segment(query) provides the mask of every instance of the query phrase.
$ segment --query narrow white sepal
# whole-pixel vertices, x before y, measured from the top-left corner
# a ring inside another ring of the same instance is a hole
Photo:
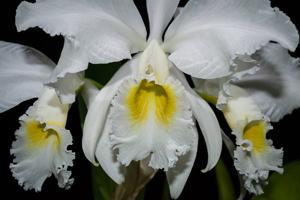
[[[202,172],[206,172],[212,169],[217,163],[219,159],[221,153],[222,147],[222,141],[221,130],[217,119],[214,113],[207,103],[197,95],[193,93],[187,92],[186,95],[188,96],[191,107],[193,111],[193,115],[194,115],[198,123],[204,137],[207,149],[208,155],[208,161],[206,166],[202,171]]]
[[[37,97],[41,94],[43,88],[43,84],[48,78],[53,70],[55,65],[50,59],[40,52],[35,49],[23,45],[0,41],[0,46],[0,94],[1,98],[0,103],[0,112],[3,112],[13,107],[26,100]]]
[[[179,0],[147,0],[147,9],[149,18],[150,28],[150,34],[147,41],[152,41],[150,40],[155,39],[161,42],[162,40],[163,33],[165,29],[175,14],[175,12],[179,3]]]
[[[94,99],[94,101],[90,104],[85,120],[83,130],[82,148],[87,159],[95,165],[97,165],[95,158],[95,153],[96,149],[99,139],[103,132],[107,117],[108,117],[108,112],[111,105],[111,101],[116,94],[119,88],[123,82],[125,78],[132,76],[132,66],[136,66],[136,60],[138,59],[133,59],[128,62],[121,67],[107,84],[102,88]]]
[[[98,94],[100,89],[98,89],[92,81],[88,79],[85,79],[84,82],[84,84],[81,90],[82,91],[80,91],[85,103],[87,108],[89,108],[89,107],[94,100],[97,95]]]
[[[202,98],[198,96],[195,92],[189,85],[182,72],[173,66],[172,65],[170,73],[178,79],[179,79],[185,88],[186,92],[185,92],[189,100],[189,103],[191,107],[193,114],[197,121],[204,137],[206,144],[208,155],[208,161],[206,167],[201,171],[204,172],[208,171],[214,167],[217,163],[221,154],[222,146],[222,136],[220,127],[217,119],[213,111],[210,107],[207,102],[205,102]]]

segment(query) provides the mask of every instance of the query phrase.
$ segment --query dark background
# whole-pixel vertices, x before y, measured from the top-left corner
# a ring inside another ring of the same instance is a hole
[[[79,199],[92,200],[91,172],[89,163],[84,157],[81,147],[81,140],[82,136],[78,111],[76,102],[72,107],[70,111],[67,126],[73,135],[74,144],[72,150],[76,152],[76,158],[72,170],[75,180],[74,184],[70,190],[60,189],[57,185],[57,181],[52,177],[46,180],[42,188],[42,192],[36,193],[33,191],[25,191],[19,186],[17,182],[11,175],[9,168],[12,158],[9,153],[12,143],[15,139],[14,131],[19,127],[18,119],[35,100],[29,100],[10,110],[0,115],[1,137],[0,141],[1,153],[0,157],[1,161],[0,180],[2,184],[0,195],[0,199],[29,199],[33,200],[46,199]],[[0,40],[18,43],[34,47],[50,57],[56,63],[59,57],[63,42],[62,37],[51,37],[41,30],[36,28],[18,33],[15,28],[14,21],[15,11],[21,0],[9,0],[2,3],[0,10],[0,25],[1,29],[0,34]],[[213,170],[203,175],[200,171],[205,165],[206,159],[206,151],[203,139],[200,135],[199,148],[199,154],[195,163],[194,167],[183,192],[179,199],[217,199],[217,192],[215,176]],[[273,124],[274,128],[269,134],[277,148],[283,147],[285,152],[284,159],[285,163],[296,159],[300,159],[299,142],[298,142],[300,111],[299,109],[287,116],[279,123]],[[300,18],[298,11],[297,1],[287,0],[273,0],[272,5],[278,7],[287,14],[300,30]],[[146,199],[159,199],[162,193],[163,187],[164,173],[161,172],[156,175],[146,188]],[[227,154],[226,150],[224,150],[222,156],[233,175],[235,183],[238,189],[235,173],[232,167],[232,162]],[[144,0],[136,1],[140,10],[145,16],[145,9]],[[227,126],[222,118],[220,114],[221,126]],[[299,47],[293,55],[299,57]]]

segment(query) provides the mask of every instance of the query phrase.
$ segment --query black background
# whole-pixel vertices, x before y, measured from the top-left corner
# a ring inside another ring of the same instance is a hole
[[[4,113],[0,114],[0,125],[1,129],[0,144],[1,149],[0,154],[1,163],[0,176],[1,185],[0,199],[28,199],[32,200],[47,199],[77,199],[88,200],[92,199],[92,193],[90,164],[84,157],[81,147],[81,140],[82,136],[78,111],[76,102],[72,107],[70,111],[67,126],[73,135],[74,144],[72,150],[76,152],[76,157],[72,171],[76,181],[70,190],[65,190],[58,188],[56,180],[52,177],[46,180],[42,188],[42,192],[36,193],[33,191],[25,191],[18,185],[16,180],[11,175],[9,168],[9,164],[12,159],[9,153],[11,144],[15,137],[14,132],[19,126],[18,118],[22,115],[33,102],[33,100],[29,100],[10,110]],[[51,37],[41,30],[36,28],[18,33],[15,28],[14,21],[15,11],[21,0],[8,0],[0,6],[0,25],[1,29],[0,34],[0,40],[18,43],[30,46],[39,50],[56,62],[59,57],[63,42],[62,37]],[[205,166],[206,158],[206,152],[205,145],[202,138],[200,138],[199,145],[199,152],[194,167],[183,192],[179,199],[217,199],[217,192],[215,176],[213,171],[203,174],[199,171]],[[298,140],[300,116],[300,110],[295,110],[292,115],[288,115],[279,123],[273,124],[274,130],[270,131],[269,135],[273,140],[276,147],[283,147],[285,152],[284,157],[284,162],[292,161],[300,158],[299,144]],[[287,14],[300,30],[300,18],[298,11],[297,1],[287,0],[273,0],[272,5],[278,7]],[[146,190],[146,199],[159,199],[161,195],[163,188],[164,173],[160,172],[149,184]],[[224,149],[222,156],[228,165],[232,167],[232,163]],[[137,3],[144,16],[146,14],[145,9],[144,1],[140,0]],[[227,126],[220,114],[221,127]],[[229,167],[233,175],[235,183],[237,183],[233,168]],[[299,57],[299,47],[293,55]]]

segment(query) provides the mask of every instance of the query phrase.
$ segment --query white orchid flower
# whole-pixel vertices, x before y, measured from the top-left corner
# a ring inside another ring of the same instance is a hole
[[[191,170],[196,156],[198,139],[197,131],[194,122],[194,116],[199,124],[207,144],[209,158],[207,166],[203,171],[210,170],[217,163],[221,150],[221,137],[218,122],[213,112],[207,103],[196,95],[190,87],[181,73],[171,66],[165,54],[157,42],[153,41],[141,55],[137,55],[134,59],[126,63],[115,75],[111,80],[94,98],[89,107],[84,126],[83,147],[86,156],[91,162],[96,163],[95,156],[104,170],[117,184],[123,183],[125,175],[123,167],[128,165],[133,161],[149,159],[148,165],[154,169],[162,169],[166,171],[172,197],[177,198],[180,194]]]
[[[11,154],[15,157],[10,167],[14,177],[18,180],[19,184],[24,187],[25,190],[32,189],[36,191],[40,191],[45,179],[53,174],[57,178],[59,187],[68,188],[73,182],[73,178],[70,178],[71,172],[67,169],[73,165],[74,153],[67,149],[72,143],[72,137],[69,131],[65,129],[66,121],[69,108],[69,104],[61,104],[56,94],[54,89],[46,87],[42,84],[49,78],[55,66],[51,60],[37,50],[22,45],[0,41],[0,93],[1,97],[0,104],[0,112],[3,112],[13,107],[26,100],[38,97],[35,103],[19,119],[21,126],[16,132],[16,141],[12,143]]]
[[[261,194],[263,191],[261,186],[267,183],[268,174],[270,170],[282,173],[283,169],[281,169],[283,152],[282,149],[275,149],[272,145],[272,141],[266,138],[267,133],[272,127],[269,122],[277,122],[284,116],[290,113],[295,109],[300,107],[300,96],[298,95],[298,87],[300,84],[300,77],[299,60],[291,57],[286,49],[277,44],[270,43],[247,60],[237,62],[240,68],[245,70],[219,80],[195,80],[198,91],[218,103],[219,108],[223,108],[223,113],[233,132],[236,137],[236,143],[238,146],[234,152],[235,166],[244,179],[244,185],[247,190],[255,194]],[[217,101],[218,98],[222,100]]]
[[[201,78],[212,78],[221,77],[229,73],[232,61],[238,54],[251,54],[271,40],[279,43],[292,51],[296,48],[299,37],[296,29],[287,16],[278,9],[270,8],[270,0],[215,0],[211,1],[199,0],[190,0],[170,25],[164,35],[163,49],[178,69],[194,77]],[[88,63],[108,63],[131,58],[131,54],[144,50],[147,45],[146,40],[146,30],[141,17],[132,0],[46,0],[33,3],[23,1],[19,6],[16,13],[16,26],[19,31],[25,30],[31,27],[39,27],[51,35],[63,35],[71,43],[66,43],[63,53],[69,64],[64,66],[64,61],[59,63],[49,81],[49,85],[54,85],[64,77],[87,69]],[[148,40],[148,44],[155,38],[160,44],[164,32],[177,8],[179,0],[146,0],[151,31]],[[66,95],[61,91],[62,100],[69,103],[75,97],[70,93]]]
[[[87,69],[88,63],[108,63],[131,58],[132,54],[142,52],[124,66],[99,93],[89,107],[84,127],[83,148],[86,156],[91,162],[96,163],[95,156],[106,172],[118,183],[122,182],[124,176],[118,168],[122,165],[127,165],[133,160],[141,160],[150,156],[149,165],[154,168],[164,168],[167,172],[172,198],[178,198],[193,164],[197,147],[197,138],[193,117],[199,122],[209,153],[208,163],[204,171],[211,169],[218,160],[221,149],[221,136],[219,126],[213,113],[206,103],[194,94],[182,76],[182,71],[196,78],[216,78],[230,74],[232,61],[239,55],[251,54],[270,41],[275,41],[292,51],[296,48],[299,37],[296,29],[287,16],[277,9],[271,9],[269,0],[214,0],[210,1],[200,0],[190,0],[169,26],[180,0],[146,0],[149,19],[150,31],[148,39],[142,19],[132,0],[45,0],[32,3],[22,2],[17,10],[16,24],[19,31],[38,26],[51,35],[62,35],[71,42],[64,48],[63,53],[69,56],[73,64],[56,68],[49,85],[55,84],[61,78]],[[112,157],[118,150],[117,159]]]

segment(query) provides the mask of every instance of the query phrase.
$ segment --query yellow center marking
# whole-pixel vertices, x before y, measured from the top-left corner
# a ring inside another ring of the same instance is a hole
[[[130,118],[134,125],[146,121],[150,114],[154,113],[155,119],[165,125],[168,125],[171,121],[176,111],[176,98],[173,91],[171,87],[167,85],[156,85],[153,81],[149,82],[145,80],[142,80],[139,85],[135,85],[130,89],[126,99],[130,114]]]
[[[32,120],[30,120],[26,122],[26,130],[27,146],[30,150],[31,149],[45,148],[48,144],[50,140],[54,140],[53,144],[54,146],[53,147],[56,151],[59,147],[60,141],[60,139],[56,131],[49,129],[46,131],[44,130],[45,126],[45,125],[38,122],[39,121]]]
[[[253,147],[253,151],[256,153],[260,153],[264,152],[267,146],[266,135],[266,124],[262,121],[256,121],[249,123],[244,129],[244,139],[246,139],[252,142]]]

